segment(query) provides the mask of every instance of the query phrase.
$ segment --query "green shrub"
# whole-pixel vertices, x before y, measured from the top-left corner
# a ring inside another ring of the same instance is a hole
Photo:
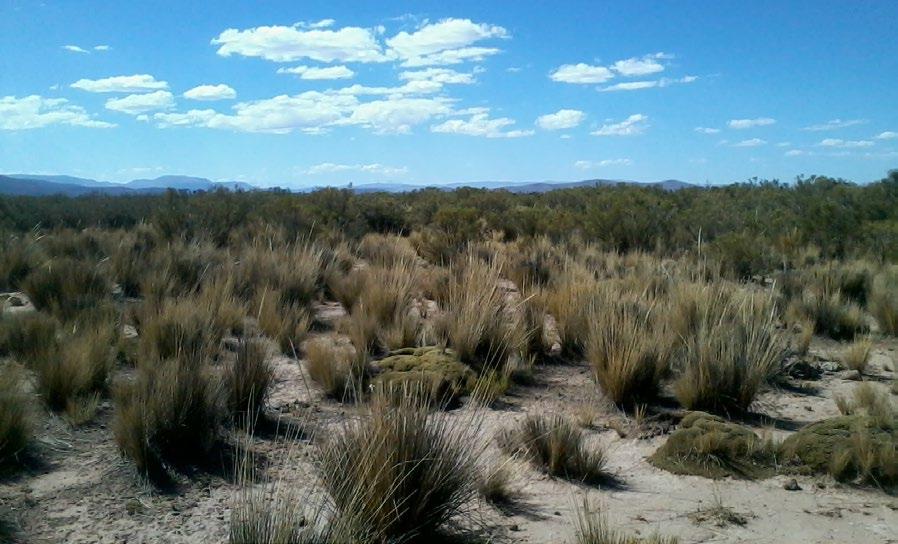
[[[774,448],[772,444],[760,438],[747,427],[726,421],[719,417],[702,412],[691,412],[683,418],[677,430],[670,434],[667,440],[648,460],[659,468],[678,474],[696,475],[717,479],[727,477],[750,479],[769,477],[773,473]]]

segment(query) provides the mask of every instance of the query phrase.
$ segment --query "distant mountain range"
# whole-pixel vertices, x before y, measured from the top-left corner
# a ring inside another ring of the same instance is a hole
[[[51,195],[80,196],[90,194],[125,195],[156,193],[171,189],[194,192],[221,189],[233,191],[262,190],[248,183],[233,181],[213,181],[204,178],[174,175],[163,176],[153,179],[137,179],[123,184],[64,175],[0,174],[0,194],[27,196],[44,196]],[[417,185],[397,183],[373,183],[350,186],[355,193],[367,193],[380,192],[401,193],[433,187],[449,191],[461,188],[476,188],[494,190],[506,190],[513,193],[539,193],[568,188],[618,185],[623,184],[652,186],[672,191],[697,186],[680,181],[671,180],[649,183],[621,180],[593,179],[573,182],[525,182],[521,183],[491,182],[451,183],[437,186]],[[322,187],[295,189],[294,192],[310,192]]]

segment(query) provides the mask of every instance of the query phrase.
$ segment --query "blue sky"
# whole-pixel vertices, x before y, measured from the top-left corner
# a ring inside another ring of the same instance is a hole
[[[116,181],[167,174],[183,174],[293,187],[388,180],[415,184],[487,180],[522,181],[606,178],[651,181],[671,178],[700,183],[724,183],[758,177],[790,180],[799,174],[825,174],[867,183],[898,166],[898,40],[894,39],[898,2],[761,1],[655,2],[245,2],[43,2],[0,0],[0,173],[60,173]]]

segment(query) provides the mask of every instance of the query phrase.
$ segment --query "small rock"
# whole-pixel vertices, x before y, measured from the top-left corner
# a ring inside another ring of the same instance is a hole
[[[795,478],[789,480],[784,484],[783,488],[786,490],[793,491],[797,491],[802,489]]]
[[[509,530],[515,532],[521,531],[518,525],[517,524],[513,524],[509,526]]]

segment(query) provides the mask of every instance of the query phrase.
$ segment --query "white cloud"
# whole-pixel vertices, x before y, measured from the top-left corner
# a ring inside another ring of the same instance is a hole
[[[110,128],[117,125],[111,123],[95,120],[82,107],[71,104],[66,99],[58,98],[45,98],[38,95],[32,95],[23,97],[7,96],[0,98],[0,130],[23,130],[40,128],[57,124],[95,128]]]
[[[853,148],[870,147],[874,145],[874,142],[869,140],[846,140],[830,138],[826,138],[816,145],[824,147],[849,148]]]
[[[643,114],[634,114],[629,116],[626,120],[616,123],[607,123],[598,129],[590,133],[598,136],[625,136],[642,134],[648,126],[648,117]]]
[[[324,80],[351,79],[356,73],[344,65],[336,65],[338,66],[321,67],[299,66],[288,68],[278,68],[277,74],[290,74],[299,75],[301,79],[308,80]]]
[[[613,73],[608,67],[589,65],[582,62],[577,64],[566,64],[559,67],[548,76],[554,81],[559,82],[579,84],[590,84],[603,83],[615,77]]]
[[[806,152],[802,150],[794,149],[784,152],[784,156],[789,157],[801,156],[806,154]]]
[[[515,124],[514,120],[507,118],[490,119],[487,112],[474,113],[468,120],[452,119],[431,127],[431,132],[456,134],[494,138],[513,138],[533,135],[533,130],[516,130],[504,131],[505,128]]]
[[[401,65],[408,68],[441,65],[453,65],[468,62],[479,62],[484,60],[489,56],[497,54],[501,52],[499,48],[481,47],[468,47],[464,48],[448,50],[421,57],[416,57],[403,61]]]
[[[686,77],[676,79],[666,78],[655,80],[624,82],[597,89],[601,92],[628,91],[659,87],[662,88],[675,84],[682,83],[690,83],[697,80],[697,76],[684,76]]]
[[[328,28],[334,25],[336,21],[330,18],[326,18],[328,19],[323,19],[316,22],[301,22],[295,25],[302,28],[317,29]]]
[[[90,52],[76,45],[64,45],[63,44],[62,49],[72,52],[80,53],[84,53],[86,54]]]
[[[103,52],[111,50],[111,46],[104,44],[100,44],[102,45],[97,45],[92,48],[96,51]]]
[[[701,127],[696,127],[694,130],[699,133],[711,135],[712,134],[716,134],[721,132],[721,130],[717,128]]]
[[[307,175],[317,175],[329,173],[346,172],[348,171],[389,176],[402,175],[408,172],[408,167],[396,167],[386,166],[378,163],[366,164],[339,164],[327,162],[315,165],[300,172]]]
[[[345,27],[335,30],[318,27],[307,27],[301,24],[293,26],[262,26],[240,30],[231,28],[224,31],[217,37],[211,40],[211,44],[219,46],[217,54],[221,56],[237,55],[262,58],[266,60],[278,62],[290,62],[305,58],[322,62],[381,62],[389,60],[377,40],[375,30],[357,27]]]
[[[192,100],[209,101],[231,99],[236,98],[237,94],[235,90],[226,84],[205,84],[193,88],[183,93],[184,97]]]
[[[354,125],[360,125],[380,134],[389,133],[409,133],[412,127],[429,121],[435,117],[446,115],[452,112],[449,99],[439,98],[420,98],[400,97],[364,103],[355,107],[348,119],[337,124]]]
[[[136,74],[128,76],[117,76],[95,80],[87,79],[81,79],[70,85],[70,87],[90,92],[100,93],[119,92],[126,93],[145,92],[166,89],[168,88],[168,83],[164,81],[158,81],[152,75],[142,74]]]
[[[172,93],[162,90],[151,93],[141,94],[134,94],[119,98],[108,99],[105,104],[106,109],[135,115],[148,112],[169,109],[175,106]]]
[[[624,76],[641,76],[661,72],[666,68],[658,61],[669,56],[662,53],[657,53],[639,58],[631,58],[617,61],[611,66],[615,71]]]
[[[377,95],[388,96],[396,98],[409,95],[433,94],[442,90],[443,84],[439,82],[427,80],[411,80],[400,86],[390,87],[373,87],[357,84],[334,90],[326,91],[329,93],[358,96],[371,95]]]
[[[864,124],[868,122],[863,119],[844,120],[840,119],[834,119],[824,123],[803,127],[802,130],[809,131],[823,131],[839,129]]]
[[[403,60],[403,67],[455,64],[466,61],[481,60],[486,57],[500,52],[498,48],[472,47],[478,41],[494,38],[508,38],[508,33],[504,27],[482,23],[475,23],[469,19],[448,18],[434,23],[427,23],[411,33],[403,31],[385,41],[391,55]]]
[[[537,126],[545,130],[558,130],[572,128],[577,126],[585,119],[586,114],[580,110],[568,109],[562,109],[557,112],[540,116],[536,121]]]
[[[898,132],[889,131],[885,131],[876,136],[876,139],[885,140],[894,139],[898,138]]]
[[[776,120],[771,118],[755,118],[753,119],[735,119],[728,121],[728,126],[733,129],[746,129],[756,127],[772,125],[776,123]]]
[[[475,81],[473,73],[463,73],[447,68],[427,68],[427,69],[416,71],[406,71],[399,74],[399,79],[410,81],[431,81],[443,84],[473,84]]]
[[[753,139],[748,139],[737,142],[731,145],[734,147],[756,147],[764,145],[767,143],[765,140],[758,138],[751,138]]]
[[[790,142],[780,142],[775,145],[778,147],[789,147],[793,144]]]
[[[600,167],[615,166],[629,166],[633,164],[632,160],[628,158],[620,158],[616,159],[606,159],[598,161],[580,160],[574,163],[575,168],[583,170],[588,170]]]

